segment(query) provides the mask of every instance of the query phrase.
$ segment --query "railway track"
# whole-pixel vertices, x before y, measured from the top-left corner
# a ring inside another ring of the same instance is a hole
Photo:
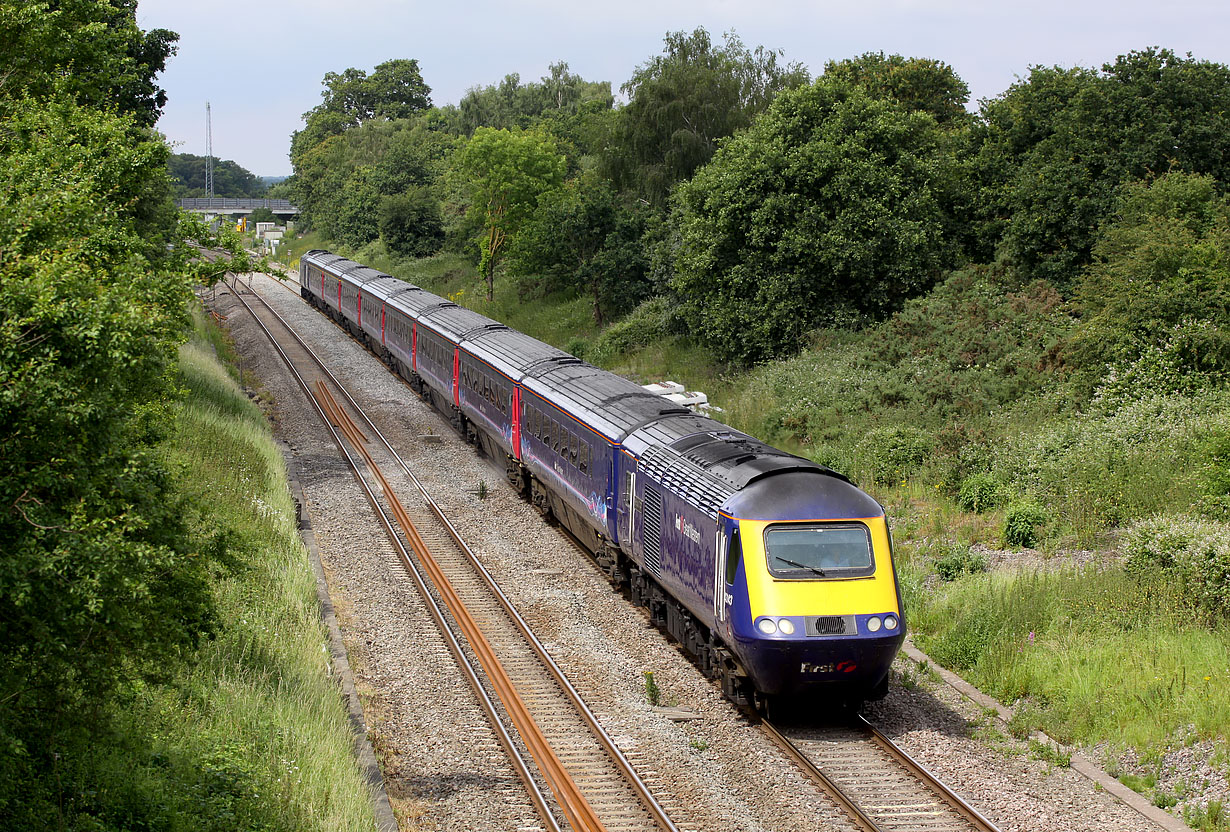
[[[995,826],[899,748],[886,736],[860,715],[854,715],[848,724],[838,727],[793,726],[762,722],[761,727],[816,783],[846,810],[857,828],[869,832],[999,832]]]
[[[234,293],[264,331],[328,427],[441,630],[463,673],[467,676],[547,829],[600,830],[677,830],[666,811],[641,779],[417,478],[351,396],[277,312],[255,293],[258,304],[250,304],[240,290]],[[410,483],[416,499],[402,503],[384,471],[396,470]]]
[[[577,784],[588,788],[612,825],[596,827],[611,829],[673,828],[665,812],[646,821],[644,807],[661,808],[648,793],[630,800],[631,787],[610,771],[612,762],[625,759],[603,733],[575,691],[418,480],[366,416],[359,416],[388,456],[386,463],[400,468],[423,500],[412,505],[403,525],[418,530],[419,539],[410,548],[432,552],[440,574],[432,573],[432,584],[454,587],[457,605],[471,610],[494,646],[523,705],[543,725],[546,744],[558,748]],[[849,828],[881,832],[924,830],[928,832],[998,832],[997,828],[901,751],[886,737],[859,716],[849,727],[825,728],[775,725],[750,716],[846,814]],[[357,415],[362,412],[334,379],[327,385],[321,380],[313,396],[323,412],[348,438],[351,447],[366,448],[369,441],[328,392],[331,387],[340,391]],[[519,726],[505,743],[518,745],[523,758],[537,760],[539,756],[520,739]],[[264,311],[297,340],[298,336],[257,293]],[[559,799],[546,797],[540,812],[559,813]],[[329,374],[322,363],[298,341],[323,376]],[[484,674],[474,673],[483,691],[494,690]],[[588,828],[566,813],[571,828]],[[502,724],[508,718],[502,713],[491,718]],[[408,570],[415,570],[413,559],[405,555]],[[463,651],[472,664],[474,651]],[[261,317],[245,302],[259,323]],[[399,504],[390,513],[405,511]],[[464,634],[457,642],[469,644]],[[560,689],[571,692],[561,699]],[[588,716],[578,723],[577,713]]]

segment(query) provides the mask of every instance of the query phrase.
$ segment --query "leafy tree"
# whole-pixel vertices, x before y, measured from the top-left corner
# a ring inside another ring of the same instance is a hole
[[[1076,297],[1082,320],[1067,349],[1071,361],[1081,370],[1087,387],[1102,378],[1109,364],[1121,371],[1152,348],[1159,348],[1179,335],[1179,359],[1190,372],[1219,373],[1230,371],[1230,201],[1218,193],[1217,184],[1211,177],[1173,172],[1150,182],[1130,183],[1121,188],[1118,213],[1103,231],[1095,247],[1092,262],[1078,286]]]
[[[546,117],[554,115],[572,115],[592,104],[598,109],[610,110],[614,103],[609,82],[588,82],[570,71],[567,62],[556,62],[549,66],[550,74],[537,82],[522,84],[518,73],[509,74],[498,85],[471,88],[462,99],[456,111],[455,131],[469,137],[477,127],[492,127],[500,129],[527,129]]]
[[[572,181],[563,188],[545,195],[510,247],[510,272],[520,275],[542,275],[547,279],[545,289],[577,288],[587,292],[592,299],[594,320],[600,324],[630,310],[648,295],[647,263],[640,239],[644,231],[644,213],[614,193],[607,183],[590,173]]]
[[[439,198],[427,187],[415,187],[405,192],[384,197],[380,204],[379,223],[380,237],[392,252],[411,257],[422,257],[437,253],[444,240],[444,230]]]
[[[970,96],[968,86],[949,65],[937,60],[869,52],[856,58],[829,62],[825,64],[824,76],[838,82],[863,88],[871,97],[883,97],[897,101],[908,110],[916,110],[928,113],[942,126],[961,126],[969,124],[973,120],[964,108]]]
[[[271,209],[262,206],[254,209],[248,217],[250,223],[254,226],[258,223],[270,222],[273,223],[277,222],[277,218],[273,213]]]
[[[213,168],[214,195],[222,197],[260,197],[267,189],[258,177],[232,160],[215,160]],[[205,179],[206,157],[191,154],[172,154],[167,162],[177,198],[206,196]]]
[[[487,283],[487,299],[493,299],[495,271],[508,243],[535,209],[541,196],[559,186],[563,180],[565,161],[551,138],[538,133],[478,128],[468,142],[454,156],[454,172],[470,199],[470,213],[482,222],[483,234],[479,241],[481,255],[480,268]]]
[[[431,107],[430,89],[422,79],[416,59],[394,59],[377,65],[370,76],[362,70],[350,68],[341,73],[327,72],[323,80],[323,102],[304,115],[305,128],[292,136],[291,157],[296,160],[330,136],[337,135],[370,119],[396,120],[408,118]]]
[[[170,255],[141,236],[149,213],[140,205],[156,192],[167,198],[167,147],[133,115],[113,115],[82,107],[68,94],[42,99],[0,100],[0,116],[8,128],[0,132],[0,286],[0,419],[7,426],[0,440],[0,644],[0,740],[7,752],[0,764],[0,817],[25,797],[13,778],[19,770],[50,779],[55,756],[96,729],[100,704],[135,676],[156,678],[178,654],[210,629],[209,558],[201,556],[184,524],[181,503],[153,446],[165,427],[166,404],[173,396],[173,361],[184,330],[188,292],[181,245]],[[145,253],[162,250],[155,263]]]
[[[983,106],[983,123],[976,138],[978,165],[983,184],[982,210],[988,242],[998,242],[1004,255],[1028,274],[1069,286],[1090,258],[1100,224],[1112,214],[1120,184],[1173,170],[1209,175],[1221,183],[1230,180],[1230,66],[1180,57],[1169,50],[1153,48],[1123,55],[1098,71],[1033,67],[1028,78]]]
[[[133,115],[136,125],[150,127],[156,122],[166,101],[166,93],[155,85],[155,76],[164,69],[166,60],[175,53],[177,34],[160,28],[144,32],[136,25],[137,0],[49,0],[45,2],[0,2],[0,67],[0,95],[14,97],[25,93],[41,99],[59,91],[70,95],[86,107],[114,106],[122,113]]]
[[[721,358],[755,361],[797,350],[805,333],[817,327],[848,322],[854,316],[884,314],[930,286],[956,255],[946,234],[957,174],[946,136],[931,117],[823,77],[811,86],[782,93],[766,114],[724,144],[713,161],[678,189],[673,220],[681,235],[672,284],[680,299],[681,313],[698,336]]]
[[[621,87],[630,102],[620,111],[609,153],[604,160],[608,174],[619,187],[631,189],[658,206],[663,206],[671,187],[689,177],[712,157],[721,139],[750,124],[755,116],[766,109],[779,91],[807,83],[808,72],[798,63],[779,65],[780,53],[760,47],[750,51],[733,32],[726,35],[723,46],[714,46],[706,29],[698,28],[691,33],[676,32],[666,35],[664,53],[637,67],[631,79]]]

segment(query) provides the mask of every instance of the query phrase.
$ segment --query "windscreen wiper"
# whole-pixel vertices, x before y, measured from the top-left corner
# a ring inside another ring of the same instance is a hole
[[[780,556],[774,555],[775,559],[792,566],[802,569],[808,570],[822,577],[826,577],[824,571],[817,567],[805,565],[792,560],[787,559]]]

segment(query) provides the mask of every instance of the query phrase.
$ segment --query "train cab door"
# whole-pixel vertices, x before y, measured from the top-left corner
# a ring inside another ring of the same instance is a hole
[[[738,576],[738,567],[742,560],[742,550],[737,523],[721,517],[716,536],[716,560],[714,576],[714,590],[713,607],[715,627],[720,634],[729,639],[731,633],[731,609],[734,598],[734,585]]]

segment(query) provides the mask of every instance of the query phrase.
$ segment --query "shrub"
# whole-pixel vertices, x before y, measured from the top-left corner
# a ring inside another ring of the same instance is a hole
[[[985,557],[980,553],[974,551],[968,547],[955,547],[945,555],[937,559],[934,564],[936,572],[943,581],[950,582],[965,574],[972,574],[986,571],[987,565]]]
[[[587,354],[588,360],[596,364],[608,361],[635,348],[649,345],[673,334],[674,313],[666,297],[654,297],[642,303],[626,317],[604,330],[590,346]]]
[[[1045,523],[1048,518],[1047,512],[1040,506],[1031,502],[1024,501],[1011,504],[1008,508],[1005,518],[1002,537],[1005,544],[1026,547],[1031,547],[1036,544],[1038,537],[1037,533],[1038,527]]]
[[[1224,615],[1230,612],[1230,525],[1186,516],[1162,516],[1140,522],[1130,528],[1125,541],[1128,571],[1136,576],[1165,575],[1178,579],[1181,594],[1189,603],[1216,614]]]
[[[876,483],[889,484],[900,481],[916,471],[926,460],[932,449],[932,438],[925,432],[913,427],[895,426],[870,430],[857,445],[856,452],[859,460]]]
[[[964,510],[979,513],[995,506],[1001,498],[1001,485],[994,477],[988,474],[983,473],[969,476],[961,484],[958,495],[958,503]]]

